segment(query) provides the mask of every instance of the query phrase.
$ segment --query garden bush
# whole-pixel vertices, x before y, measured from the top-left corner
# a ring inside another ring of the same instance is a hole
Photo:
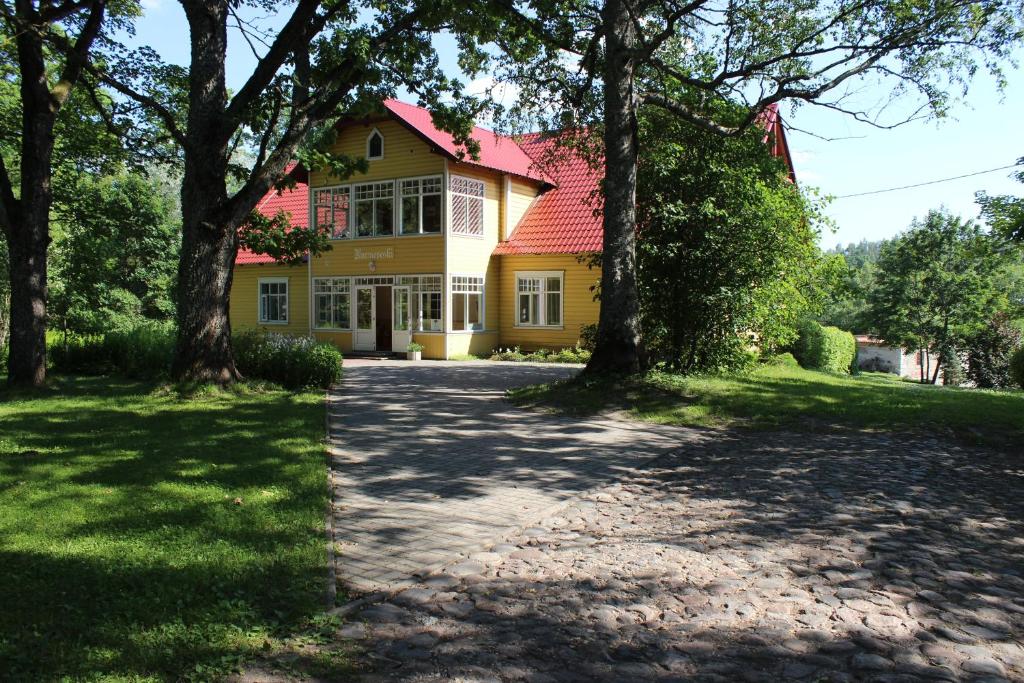
[[[856,357],[856,340],[852,334],[834,327],[825,327],[814,321],[807,321],[800,326],[798,339],[792,353],[804,368],[844,374],[849,374]]]
[[[129,377],[143,379],[163,378],[168,375],[173,354],[175,335],[173,325],[167,323],[145,322],[134,326],[100,335],[55,334],[48,338],[48,356],[53,367],[63,372],[86,374],[105,374],[114,372]]]
[[[237,368],[245,377],[262,379],[279,384],[290,389],[310,387],[326,388],[340,379],[342,370],[342,353],[333,345],[326,342],[319,342],[310,337],[298,337],[272,333],[247,331],[234,336],[233,343]]]
[[[1011,378],[1020,389],[1024,389],[1024,347],[1020,347],[1015,351],[1011,357],[1009,365],[1009,373]]]
[[[969,342],[969,349],[967,355],[967,376],[978,388],[1007,388],[1014,385],[1010,372],[1010,360],[1015,350],[1021,346],[1024,339],[1024,335],[1012,322],[1006,313],[997,313]]]
[[[579,346],[573,347],[566,347],[559,350],[551,350],[542,348],[531,352],[524,352],[518,346],[514,347],[494,349],[489,359],[495,361],[569,363],[588,363],[592,352]]]

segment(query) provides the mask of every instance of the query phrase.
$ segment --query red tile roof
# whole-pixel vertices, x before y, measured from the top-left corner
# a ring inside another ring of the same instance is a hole
[[[513,139],[478,126],[473,129],[472,138],[480,143],[479,159],[474,159],[466,154],[459,160],[459,152],[464,150],[454,142],[451,134],[437,129],[433,124],[429,110],[392,99],[384,101],[384,106],[391,114],[443,154],[454,160],[458,160],[464,163],[515,175],[542,182],[549,182],[548,178],[544,175],[534,162]]]
[[[506,241],[499,244],[494,253],[499,255],[522,254],[597,252],[602,250],[603,233],[601,208],[604,202],[597,192],[603,177],[603,168],[594,168],[579,154],[566,149],[553,154],[557,140],[534,133],[522,137],[520,145],[531,157],[545,163],[545,169],[557,185],[540,196],[523,217]]]
[[[303,229],[308,227],[308,185],[303,174],[303,181],[297,181],[295,188],[278,193],[275,189],[268,192],[256,207],[257,211],[269,218],[274,217],[280,210],[289,214],[292,225]],[[274,263],[274,258],[264,254],[257,254],[245,249],[239,249],[235,264],[259,264]],[[293,162],[286,168],[286,173],[292,173],[297,165]]]

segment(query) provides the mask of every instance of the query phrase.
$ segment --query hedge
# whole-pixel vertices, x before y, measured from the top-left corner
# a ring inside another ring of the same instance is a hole
[[[799,336],[793,354],[804,368],[844,374],[850,373],[857,354],[856,340],[852,334],[835,327],[825,327],[814,321],[807,321],[801,326]]]
[[[54,368],[64,372],[87,374],[103,374],[114,373],[139,379],[164,379],[170,376],[176,333],[172,324],[146,323],[130,329],[92,336],[70,335],[66,338],[55,335],[48,341],[48,356]],[[273,333],[244,332],[233,337],[236,366],[245,378],[270,381],[290,389],[310,387],[326,388],[340,379],[342,370],[342,354],[334,345],[307,337],[295,337]]]

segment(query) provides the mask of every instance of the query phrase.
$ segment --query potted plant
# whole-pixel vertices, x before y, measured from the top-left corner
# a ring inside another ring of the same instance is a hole
[[[424,348],[421,344],[414,342],[410,342],[407,347],[407,359],[413,361],[420,361],[422,352]]]

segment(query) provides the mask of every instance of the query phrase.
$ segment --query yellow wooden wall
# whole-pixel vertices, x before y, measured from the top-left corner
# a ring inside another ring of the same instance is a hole
[[[233,330],[256,329],[298,335],[307,335],[309,331],[309,294],[307,265],[287,266],[272,264],[247,264],[235,266],[230,297],[230,317]],[[259,278],[284,277],[288,279],[289,304],[289,319],[287,325],[258,323],[258,284]]]
[[[450,162],[448,168],[450,175],[457,175],[483,181],[485,186],[484,209],[484,236],[451,235],[447,245],[448,272],[452,275],[485,274],[485,332],[497,332],[499,324],[499,292],[496,286],[499,269],[498,258],[492,255],[498,241],[500,219],[503,207],[503,178],[500,174],[464,164]],[[456,353],[465,353],[469,351],[457,351]]]
[[[530,182],[513,179],[511,183],[510,192],[508,198],[508,225],[506,229],[508,235],[510,235],[536,199],[538,192],[537,186]]]
[[[500,279],[500,332],[499,345],[503,347],[519,346],[529,350],[540,348],[559,348],[578,344],[581,329],[584,325],[597,323],[599,314],[599,303],[594,300],[594,293],[590,288],[600,280],[600,270],[588,268],[585,263],[579,263],[575,254],[539,254],[535,255],[510,255],[501,257]],[[563,326],[556,328],[540,328],[516,327],[516,284],[515,275],[516,271],[563,271]]]
[[[430,151],[429,146],[420,137],[398,122],[389,119],[367,124],[358,123],[345,125],[339,130],[336,141],[330,148],[331,153],[360,157],[366,157],[366,139],[375,127],[380,131],[384,138],[384,155],[382,159],[368,161],[369,168],[367,174],[357,174],[348,179],[338,179],[323,171],[310,172],[310,188],[315,187],[436,174],[442,174],[445,158]]]

